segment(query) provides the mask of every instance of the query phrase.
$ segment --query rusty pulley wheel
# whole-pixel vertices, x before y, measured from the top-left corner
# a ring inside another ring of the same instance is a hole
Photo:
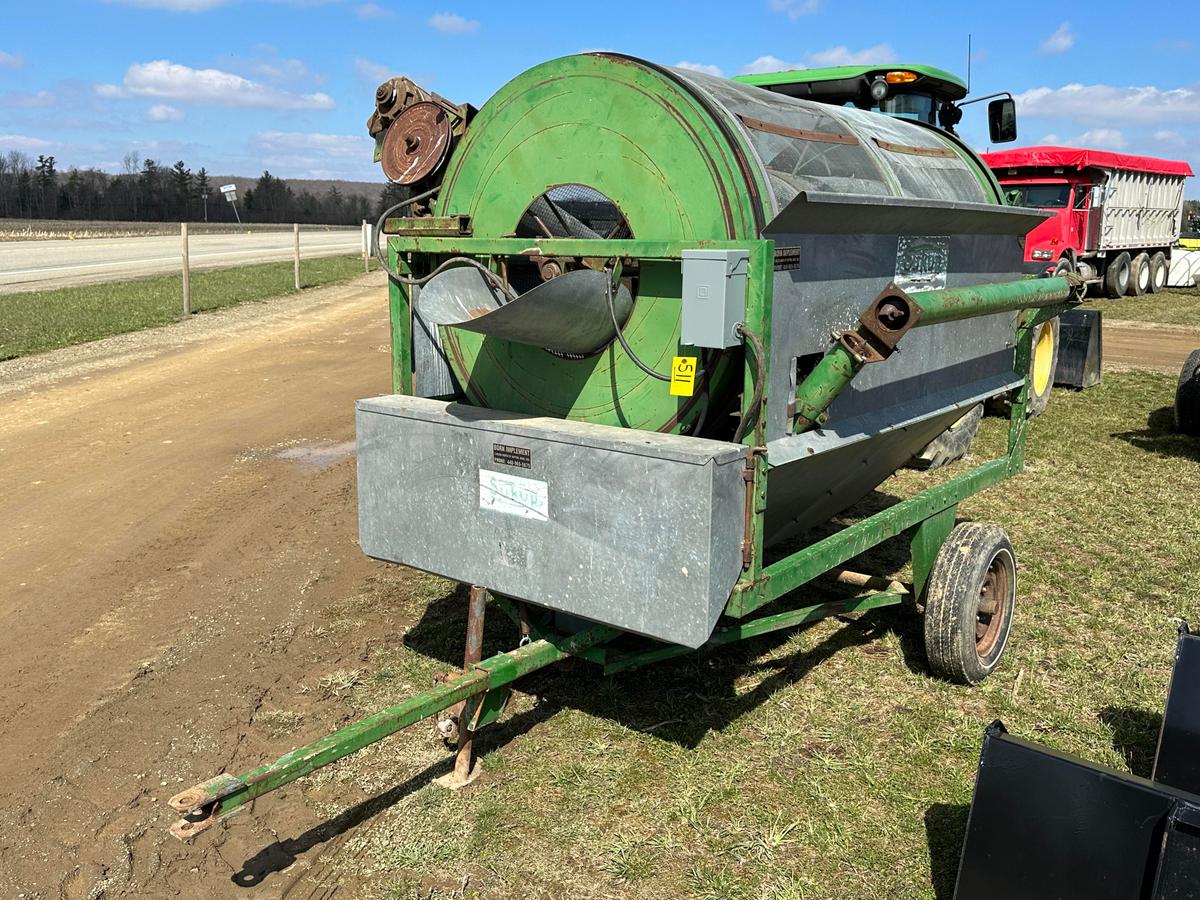
[[[451,123],[447,112],[438,104],[431,102],[419,102],[402,111],[385,133],[382,150],[381,164],[386,177],[395,184],[410,185],[419,182],[434,172],[446,158],[451,136]]]

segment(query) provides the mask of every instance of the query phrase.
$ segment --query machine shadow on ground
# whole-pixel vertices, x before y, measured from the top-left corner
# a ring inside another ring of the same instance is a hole
[[[843,625],[814,647],[781,658],[776,651],[796,634],[814,626],[803,626],[708,650],[703,649],[666,662],[652,663],[653,677],[649,682],[641,669],[606,677],[589,662],[573,659],[523,677],[518,688],[539,698],[538,707],[567,707],[608,719],[635,730],[652,731],[656,737],[693,749],[710,731],[720,731],[783,688],[800,680],[819,665],[845,649],[871,644],[890,632],[896,636],[905,663],[913,672],[928,673],[920,617],[912,602],[837,618]],[[429,603],[405,637],[406,648],[456,669],[461,666],[466,622],[468,588],[460,584]],[[880,545],[847,564],[850,569],[872,573],[894,573],[908,561],[908,540],[902,536]],[[758,612],[764,614],[850,597],[855,591],[824,577]],[[494,604],[489,605],[485,622],[483,657],[515,648],[520,636],[515,624]],[[853,517],[866,516],[901,499],[876,492],[853,509]],[[796,540],[806,542],[819,539],[839,527],[826,525]],[[751,690],[738,692],[738,680],[755,678],[759,673],[767,673]]]
[[[1150,777],[1153,769],[1162,722],[1162,714],[1132,707],[1106,707],[1097,713],[1097,718],[1111,730],[1113,749],[1124,758],[1132,774],[1146,778]]]
[[[965,837],[970,807],[964,804],[950,804],[936,803],[927,808],[924,817],[931,872],[931,885],[936,900],[952,900],[955,890],[959,862]]]
[[[1114,433],[1113,436],[1139,449],[1167,457],[1177,457],[1200,463],[1200,440],[1181,434],[1175,430],[1174,408],[1166,405],[1149,413],[1145,429]]]

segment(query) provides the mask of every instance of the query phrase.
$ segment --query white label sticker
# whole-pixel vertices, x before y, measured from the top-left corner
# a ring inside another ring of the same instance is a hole
[[[549,521],[548,495],[548,487],[546,482],[484,469],[479,469],[479,508],[541,521]]]
[[[947,286],[949,243],[946,237],[898,236],[895,277],[893,282],[905,291],[941,290]]]

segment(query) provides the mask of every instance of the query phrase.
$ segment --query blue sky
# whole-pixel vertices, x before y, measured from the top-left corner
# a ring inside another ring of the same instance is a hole
[[[851,0],[748,0],[738,3],[489,3],[449,0],[449,5],[369,0],[65,0],[47,6],[7,0],[0,40],[0,151],[54,154],[61,168],[76,164],[117,171],[129,151],[170,164],[179,159],[218,174],[254,175],[267,168],[280,177],[335,177],[380,180],[365,128],[376,84],[389,74],[402,73],[453,100],[481,104],[511,76],[545,59],[594,48],[617,50],[663,63],[699,66],[728,75],[773,68],[848,63],[926,62],[965,74],[967,33],[973,34],[973,94],[1008,89],[1018,96],[1021,138],[1018,144],[1061,143],[1188,159],[1200,173],[1200,8],[1181,3],[1162,15],[1137,18],[1134,7],[1104,0],[1087,5],[1009,2],[996,12],[982,4],[864,3]],[[982,106],[969,107],[961,131],[981,150],[985,136]],[[1188,196],[1200,196],[1195,178]]]

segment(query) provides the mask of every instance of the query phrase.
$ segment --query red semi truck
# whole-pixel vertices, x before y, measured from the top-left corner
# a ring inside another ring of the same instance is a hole
[[[1111,298],[1155,292],[1166,286],[1172,247],[1180,236],[1185,178],[1194,174],[1186,162],[1085,149],[1050,146],[1037,146],[982,154],[1009,197],[1009,203],[1057,212],[1026,236],[1025,258],[1027,271],[1037,275],[1073,270]]]

